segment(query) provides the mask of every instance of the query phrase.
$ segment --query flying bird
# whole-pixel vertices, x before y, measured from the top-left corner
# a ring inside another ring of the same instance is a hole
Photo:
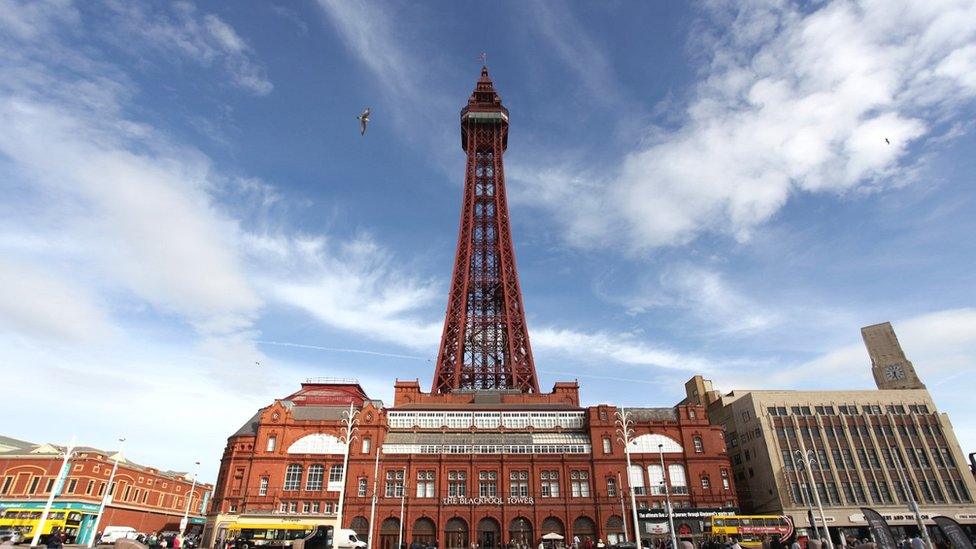
[[[365,134],[369,120],[370,112],[371,112],[369,107],[366,107],[363,111],[357,118],[360,123],[360,130],[361,136]]]
[[[890,145],[890,142],[888,138],[885,138],[885,142]]]

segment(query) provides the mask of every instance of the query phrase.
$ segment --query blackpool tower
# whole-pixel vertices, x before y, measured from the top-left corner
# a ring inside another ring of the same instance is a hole
[[[503,155],[507,145],[509,115],[492,83],[487,68],[483,67],[475,89],[461,112],[461,145],[467,156],[459,235],[444,327],[431,392],[444,393],[471,390],[511,390],[526,393],[539,393],[539,387],[530,346],[512,241],[504,178]]]

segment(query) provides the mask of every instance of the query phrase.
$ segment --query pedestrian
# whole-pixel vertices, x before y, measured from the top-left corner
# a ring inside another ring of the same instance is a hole
[[[797,538],[795,536],[790,546],[790,549],[801,549],[800,545]]]
[[[49,549],[62,549],[63,545],[61,538],[59,534],[55,532],[47,536],[46,547]]]
[[[738,538],[733,537],[731,541],[731,549],[742,549],[741,544],[740,546]]]

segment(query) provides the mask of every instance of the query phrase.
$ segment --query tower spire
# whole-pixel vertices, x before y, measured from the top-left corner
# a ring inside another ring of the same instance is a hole
[[[504,178],[503,154],[506,149],[509,115],[494,87],[487,68],[483,66],[475,88],[461,114],[461,145],[467,156],[459,235],[446,316],[433,382],[432,392],[443,393],[460,390],[515,390],[538,394],[539,388],[530,346],[512,242]]]

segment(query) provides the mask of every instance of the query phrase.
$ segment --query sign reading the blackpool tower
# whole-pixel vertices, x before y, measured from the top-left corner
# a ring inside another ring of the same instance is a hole
[[[484,505],[501,505],[505,504],[510,505],[534,505],[534,498],[529,496],[511,496],[504,498],[497,496],[482,496],[470,498],[462,496],[449,496],[442,499],[442,505],[458,505],[462,506],[469,505],[473,505],[477,506]]]

